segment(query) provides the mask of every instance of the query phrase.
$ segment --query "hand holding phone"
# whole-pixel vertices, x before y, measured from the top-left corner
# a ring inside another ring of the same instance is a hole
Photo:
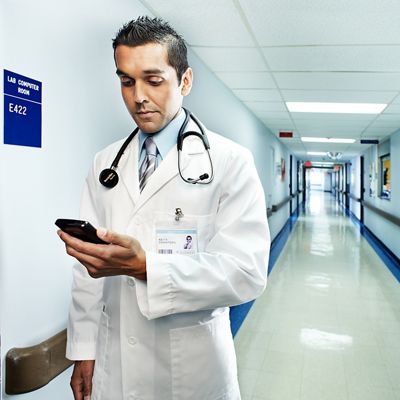
[[[104,241],[98,237],[96,232],[96,228],[87,221],[71,219],[56,219],[55,223],[61,230],[67,233],[72,236],[84,241],[97,244],[110,244]]]

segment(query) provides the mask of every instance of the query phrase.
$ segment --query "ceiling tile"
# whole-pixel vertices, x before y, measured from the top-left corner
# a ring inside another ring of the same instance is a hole
[[[299,121],[306,120],[311,122],[313,121],[322,122],[326,122],[327,126],[330,122],[334,121],[338,123],[342,122],[343,123],[354,121],[357,122],[370,122],[374,120],[377,116],[373,114],[346,114],[324,113],[311,113],[291,112],[292,119],[296,121],[301,120]]]
[[[392,104],[400,104],[400,95],[399,95],[393,100]]]
[[[384,128],[395,129],[399,127],[399,122],[391,120],[374,120],[369,126],[369,128]]]
[[[291,72],[285,73],[279,72],[273,74],[280,89],[327,90],[350,90],[354,91],[369,90],[387,91],[400,90],[400,73],[341,73],[316,72],[308,73],[304,72],[292,73]]]
[[[181,0],[170,0],[166,1],[152,0],[142,0],[143,3],[149,5],[155,12],[158,15],[170,22],[174,29],[181,34],[190,45],[213,46],[253,46],[253,41],[241,19],[239,13],[231,0],[186,0],[183,4]],[[229,23],[221,23],[221,15],[225,21],[229,21]]]
[[[290,129],[293,129],[294,127],[290,119],[280,118],[269,118],[261,117],[262,116],[258,117],[266,124],[269,126],[269,125],[274,126],[279,126],[283,127],[281,129],[283,130],[288,127],[290,127]]]
[[[256,115],[264,120],[268,121],[270,119],[275,119],[290,120],[287,112],[276,112],[258,111],[254,111],[253,109],[253,111]]]
[[[328,123],[320,121],[314,120],[315,121],[310,121],[306,120],[296,120],[295,123],[298,129],[312,129],[310,128],[322,129],[328,127],[332,129],[341,129],[345,128],[350,129],[364,129],[368,126],[369,122],[364,121],[364,122],[355,121],[343,122],[337,122],[333,121]]]
[[[387,106],[383,112],[382,114],[384,115],[387,114],[400,114],[400,104],[392,104],[388,106]]]
[[[232,89],[276,89],[276,86],[272,77],[270,73],[266,72],[253,72],[250,74],[246,72],[217,72],[216,74],[226,85]]]
[[[258,72],[263,71],[267,71],[267,68],[263,59],[258,50],[254,48],[219,48],[195,47],[193,49],[200,58],[213,70],[217,72],[240,72],[247,71],[248,74],[253,71]]]
[[[399,44],[400,26],[398,19],[400,12],[400,2],[396,0],[377,1],[373,0],[339,0],[335,1],[327,0],[274,0],[265,1],[254,0],[238,0],[241,5],[254,32],[258,42],[261,46],[276,45],[332,44]]]
[[[392,91],[351,91],[345,90],[341,91],[337,90],[281,90],[285,101],[322,102],[345,102],[364,103],[362,102],[371,103],[389,103],[394,99],[398,92]]]
[[[302,136],[323,137],[330,137],[339,138],[341,137],[346,138],[350,138],[354,136],[359,136],[364,129],[350,128],[330,128],[332,127],[318,128],[314,127],[308,128],[299,128],[296,124],[296,127]]]
[[[288,117],[288,112],[284,102],[244,102],[245,105],[252,110],[255,111],[263,113],[264,112],[284,112]]]
[[[377,117],[376,121],[385,121],[398,122],[399,126],[400,124],[400,114],[382,114]]]
[[[316,46],[294,47],[274,47],[262,49],[271,70],[276,71],[324,71],[328,72],[339,71],[370,71],[393,72],[400,72],[400,45],[387,46],[381,45],[379,46]]]
[[[236,96],[244,102],[249,101],[249,102],[254,101],[274,102],[282,100],[281,96],[278,90],[272,89],[258,89],[260,90],[254,89],[251,90],[247,89],[234,89],[233,91]]]
[[[396,131],[399,128],[369,128],[365,130],[362,135],[363,137],[380,136],[385,136],[390,134]]]

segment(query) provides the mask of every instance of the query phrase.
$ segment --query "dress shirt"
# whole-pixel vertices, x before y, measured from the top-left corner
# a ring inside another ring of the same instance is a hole
[[[151,135],[156,145],[158,150],[157,159],[157,166],[159,166],[161,162],[172,148],[177,143],[177,139],[178,133],[185,119],[185,113],[183,109],[181,109],[176,117],[166,126],[158,132]],[[140,130],[139,133],[139,160],[138,167],[140,167],[146,155],[146,151],[143,145],[145,140],[148,135]]]

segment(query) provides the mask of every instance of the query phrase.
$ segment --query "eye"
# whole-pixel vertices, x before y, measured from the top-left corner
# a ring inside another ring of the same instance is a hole
[[[157,86],[161,84],[163,80],[159,78],[151,78],[147,80],[150,85]]]
[[[128,77],[124,76],[120,76],[121,85],[125,87],[128,87],[133,86],[134,82],[134,80]]]

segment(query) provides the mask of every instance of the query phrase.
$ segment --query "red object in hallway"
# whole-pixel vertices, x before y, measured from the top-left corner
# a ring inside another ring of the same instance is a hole
[[[280,131],[279,133],[279,137],[282,138],[293,138],[293,132],[289,131]]]

